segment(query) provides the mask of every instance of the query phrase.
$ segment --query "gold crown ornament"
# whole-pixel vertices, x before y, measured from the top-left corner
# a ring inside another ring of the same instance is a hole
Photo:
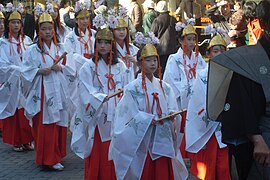
[[[52,23],[53,23],[53,19],[51,15],[46,12],[44,12],[40,15],[38,23],[40,24],[43,23],[47,22]]]
[[[216,35],[210,40],[209,44],[208,49],[214,46],[220,45],[226,47],[227,47],[227,45],[225,41],[221,35]]]
[[[98,30],[96,34],[96,39],[99,39],[112,41],[113,39],[113,34],[111,30],[107,28],[103,28],[103,29]]]
[[[12,20],[22,20],[22,18],[21,14],[17,11],[13,11],[10,15],[8,19],[9,21]]]
[[[52,4],[54,8],[59,9],[59,6],[56,2],[52,1],[51,4]]]
[[[158,56],[157,50],[155,46],[152,44],[146,44],[143,48],[141,53],[141,57],[140,55],[139,59],[142,60],[142,58],[153,56]]]
[[[90,14],[88,10],[86,9],[84,9],[80,11],[76,17],[77,19],[80,18],[90,17]]]
[[[0,19],[5,19],[5,18],[4,14],[0,11]]]
[[[115,29],[120,28],[127,28],[128,26],[127,22],[122,18],[119,18],[118,20],[118,24]]]
[[[194,28],[191,24],[189,24],[183,29],[182,36],[185,36],[191,34],[195,34],[196,35],[197,34]]]

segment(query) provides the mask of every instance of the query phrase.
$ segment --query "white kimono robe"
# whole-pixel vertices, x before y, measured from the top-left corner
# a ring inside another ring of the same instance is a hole
[[[76,69],[78,73],[80,69],[85,62],[90,61],[82,55],[85,53],[88,53],[86,52],[85,51],[84,44],[79,41],[79,36],[76,35],[74,31],[72,31],[65,37],[65,41],[64,44],[65,48],[68,53],[68,55],[75,63],[76,61]],[[95,35],[96,31],[91,29],[92,36],[91,37],[89,42],[88,42],[88,46],[89,50],[92,55],[94,54],[95,39]],[[86,34],[82,33],[82,37],[85,42],[87,42],[88,40],[88,35],[89,33],[87,29],[86,30]]]
[[[215,134],[217,140],[220,148],[226,147],[226,145],[221,142],[221,124],[218,122],[209,120],[206,115],[206,94],[208,69],[204,69],[197,72],[197,77],[193,85],[192,92],[188,106],[187,116],[186,121],[186,129],[185,133],[186,141],[186,150],[189,152],[196,153],[200,150],[203,149],[206,144],[213,134]]]
[[[164,76],[163,80],[171,85],[175,94],[179,108],[182,110],[187,109],[189,100],[192,93],[192,89],[193,83],[196,78],[193,77],[193,79],[188,79],[185,72],[184,67],[183,52],[181,48],[178,49],[177,53],[176,53],[169,56],[164,74]],[[200,54],[198,56],[198,61],[196,69],[196,72],[202,69],[207,68],[207,66],[204,60]],[[186,63],[187,72],[189,69],[188,65],[194,66],[195,60],[195,52],[192,52],[192,55],[190,60],[186,55]]]
[[[22,74],[24,82],[24,90],[23,92],[26,99],[25,107],[25,112],[27,116],[30,120],[38,113],[43,110],[43,116],[42,120],[43,124],[49,124],[56,123],[60,126],[67,127],[68,123],[68,105],[70,102],[70,97],[68,89],[68,83],[65,77],[65,74],[75,74],[72,68],[72,61],[67,58],[65,66],[61,64],[63,60],[59,63],[63,70],[58,72],[52,71],[50,75],[44,76],[36,74],[40,68],[50,68],[54,63],[53,59],[49,56],[55,57],[58,49],[58,55],[61,56],[64,52],[64,48],[62,44],[60,44],[57,47],[52,41],[50,49],[44,42],[44,47],[45,51],[44,55],[45,63],[43,60],[41,52],[37,44],[35,44],[28,48],[23,59],[23,65]],[[44,96],[43,109],[41,109],[41,91],[42,84],[44,87]]]
[[[175,179],[187,179],[188,174],[181,155],[179,149],[181,138],[179,130],[181,121],[179,115],[176,119],[174,127],[170,121],[165,120],[163,125],[158,124],[155,126],[151,125],[152,119],[159,119],[156,110],[156,104],[155,102],[153,114],[146,112],[146,104],[144,92],[142,88],[142,81],[141,74],[139,74],[138,78],[127,85],[122,99],[116,109],[113,127],[112,140],[110,146],[109,158],[113,159],[115,166],[117,179],[124,179],[128,180],[131,179],[140,179],[143,171],[144,165],[148,153],[148,151],[153,161],[163,156],[167,157],[172,159],[172,163]],[[151,109],[153,98],[152,93],[158,93],[158,97],[159,99],[163,117],[167,115],[171,112],[176,112],[178,108],[176,103],[174,94],[170,86],[164,82],[163,85],[165,96],[164,96],[161,87],[160,89],[159,79],[153,78],[152,82],[146,79],[147,92],[149,97],[150,107]]]
[[[65,41],[64,44],[66,52],[68,53],[67,56],[72,61],[74,62],[74,68],[76,72],[75,76],[71,76],[67,77],[67,78],[69,82],[69,89],[72,103],[70,105],[71,112],[70,113],[71,118],[72,116],[71,127],[69,128],[73,129],[74,120],[75,116],[75,112],[79,103],[78,84],[78,76],[80,68],[82,67],[85,62],[92,61],[92,60],[86,58],[82,55],[85,53],[84,46],[78,39],[79,37],[74,33],[76,32],[72,31],[65,37]],[[88,46],[91,54],[94,54],[95,36],[96,31],[95,31],[91,29],[92,37],[91,36],[89,43],[88,41]],[[89,33],[87,29],[85,35],[83,32],[82,36],[85,42],[87,42]],[[89,48],[92,47],[92,49]]]
[[[60,43],[64,43],[65,39],[65,38],[70,32],[70,30],[66,28],[66,27],[61,24],[61,28],[62,28],[63,33],[62,35],[59,28],[57,28],[57,33]]]
[[[94,132],[97,125],[102,142],[106,141],[111,140],[111,122],[113,119],[116,106],[119,102],[120,98],[116,96],[103,103],[105,97],[114,93],[119,89],[123,89],[124,85],[124,81],[126,68],[125,64],[119,59],[120,62],[111,66],[111,71],[115,84],[115,90],[108,90],[108,79],[106,76],[109,67],[102,58],[98,62],[97,76],[95,67],[96,69],[95,63],[91,60],[85,63],[81,69],[79,75],[79,89],[80,99],[76,114],[71,143],[71,148],[79,157],[84,158],[88,157],[91,152],[93,144],[94,138]]]
[[[125,81],[129,81],[127,80],[130,79],[134,79],[135,76],[134,76],[138,69],[138,67],[135,72],[134,69],[134,65],[131,61],[130,63],[130,67],[128,67],[126,62],[125,62],[125,58],[127,54],[127,51],[125,43],[123,48],[121,48],[121,46],[117,43],[116,42],[117,54],[118,58],[119,58],[124,61],[126,65],[128,69],[126,71],[126,77]],[[139,49],[134,45],[130,44],[129,47],[131,57],[132,55],[136,60],[137,56],[137,53]],[[130,82],[126,82],[128,83]]]
[[[8,39],[2,38],[0,40],[0,97],[0,120],[8,117],[13,116],[17,108],[21,108],[25,101],[22,95],[21,90],[22,86],[21,85],[21,78],[20,80],[21,73],[22,59],[25,53],[24,47],[27,48],[32,42],[29,37],[25,36],[23,43],[22,42],[22,36],[20,39],[21,53],[19,54],[17,50],[17,44],[19,43],[13,36],[12,41],[14,43],[9,43]]]

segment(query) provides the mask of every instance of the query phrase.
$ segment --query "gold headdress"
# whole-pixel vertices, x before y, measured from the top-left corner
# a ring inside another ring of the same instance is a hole
[[[182,36],[185,36],[191,34],[195,34],[196,35],[197,34],[194,28],[191,24],[189,24],[183,29]]]
[[[141,52],[141,56],[139,57],[140,61],[142,58],[153,56],[159,56],[157,52],[157,51],[156,47],[152,44],[146,44],[143,48]]]
[[[103,28],[105,29],[101,29],[97,31],[96,35],[96,39],[100,39],[105,40],[113,41],[114,37],[113,39],[113,34],[111,30],[107,28]]]
[[[38,20],[38,22],[39,24],[47,22],[52,23],[53,23],[53,19],[51,15],[46,12],[43,12],[40,16]]]
[[[119,18],[118,20],[118,24],[115,29],[120,28],[127,28],[128,26],[127,22],[122,18]]]
[[[216,35],[210,40],[209,44],[208,49],[214,46],[220,45],[226,47],[227,47],[227,45],[225,41],[221,35]]]
[[[226,34],[226,32],[223,28],[217,27],[219,28],[215,28],[212,24],[207,26],[204,29],[205,34],[213,36],[212,37],[212,38],[209,43],[208,49],[212,47],[217,45],[221,45],[225,47],[227,47],[227,43],[226,42],[222,36]]]
[[[4,14],[0,11],[0,19],[5,19],[5,18]]]
[[[16,11],[13,11],[10,15],[8,19],[9,21],[14,20],[22,20],[22,17],[20,13],[19,12],[15,10]]]

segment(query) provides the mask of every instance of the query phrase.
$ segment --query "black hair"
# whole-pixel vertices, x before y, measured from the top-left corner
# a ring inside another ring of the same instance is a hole
[[[5,28],[4,33],[4,37],[7,39],[9,39],[9,31],[10,31],[9,27],[10,29],[9,24],[10,21],[8,20],[12,12],[10,12],[5,15],[4,26]],[[21,31],[23,28],[23,24],[21,20],[20,19],[21,25]],[[21,13],[19,12],[21,16],[22,17]]]
[[[112,42],[112,53],[113,55],[112,61],[112,65],[119,63],[118,56],[117,58],[117,53],[115,52],[117,52],[116,48],[115,43]],[[98,41],[96,38],[95,42],[96,40],[94,47],[95,50],[96,48],[96,43],[98,43]],[[98,52],[98,60],[102,59],[101,58],[101,56]],[[92,60],[95,64],[95,55],[92,59]],[[107,41],[111,43],[111,41],[110,42],[109,40]]]
[[[35,24],[36,28],[36,36],[34,40],[34,43],[38,43],[37,44],[42,53],[44,52],[44,46],[41,50],[39,39],[39,28],[38,19],[37,19]],[[59,39],[57,35],[56,33],[56,38],[57,43],[59,43]],[[55,34],[56,32],[56,30],[54,26],[54,28]]]
[[[69,3],[69,1],[67,0],[61,0],[60,4],[60,8],[64,8],[65,4]]]
[[[243,7],[244,15],[245,13],[246,18],[252,20],[256,18],[256,10],[257,4],[253,1],[249,1],[245,3]]]
[[[257,5],[256,12],[258,18],[264,21],[269,23],[270,17],[270,2],[269,0],[266,0],[262,1]]]
[[[80,36],[79,32],[79,28],[78,23],[75,23],[74,30],[75,34],[78,36]],[[90,21],[90,25],[92,25],[92,20],[91,13],[89,10],[90,17],[89,15]],[[78,20],[76,17],[77,17],[80,11],[79,11],[75,13],[75,18]],[[88,30],[92,37],[91,26],[89,30],[88,28]]]

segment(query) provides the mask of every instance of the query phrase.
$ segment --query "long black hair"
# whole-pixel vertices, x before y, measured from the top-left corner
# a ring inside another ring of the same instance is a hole
[[[113,41],[107,41],[111,43],[112,43],[112,56],[113,54],[112,61],[112,65],[119,63],[119,61],[117,57],[117,52],[116,54],[117,50],[115,44]],[[97,49],[96,51],[97,46],[96,45],[98,42],[97,38],[95,41],[96,41],[94,47],[96,53]],[[98,52],[98,60],[102,59],[101,58],[101,56]],[[95,64],[95,55],[92,59],[92,60]]]
[[[40,44],[41,44],[39,36],[39,26],[38,19],[37,19],[35,24],[36,28],[36,36],[34,40],[35,44],[36,42],[38,46],[42,53],[44,52],[44,47],[41,47]],[[57,43],[59,43],[59,39],[56,33],[56,38]],[[55,34],[56,32],[55,26],[53,26],[54,28]]]
[[[8,20],[10,16],[12,13],[13,12],[10,12],[6,14],[5,17],[6,17],[4,21],[5,30],[4,31],[4,37],[7,39],[11,38],[10,37],[10,31],[9,22],[11,21]],[[21,20],[20,19],[21,25],[21,29],[20,36],[21,34],[24,39],[24,34],[22,33],[23,31],[23,25]],[[20,12],[21,18],[22,16]]]
[[[243,5],[243,9],[245,16],[247,19],[248,21],[248,19],[252,20],[256,18],[256,10],[257,4],[253,1],[249,1],[247,2]]]

